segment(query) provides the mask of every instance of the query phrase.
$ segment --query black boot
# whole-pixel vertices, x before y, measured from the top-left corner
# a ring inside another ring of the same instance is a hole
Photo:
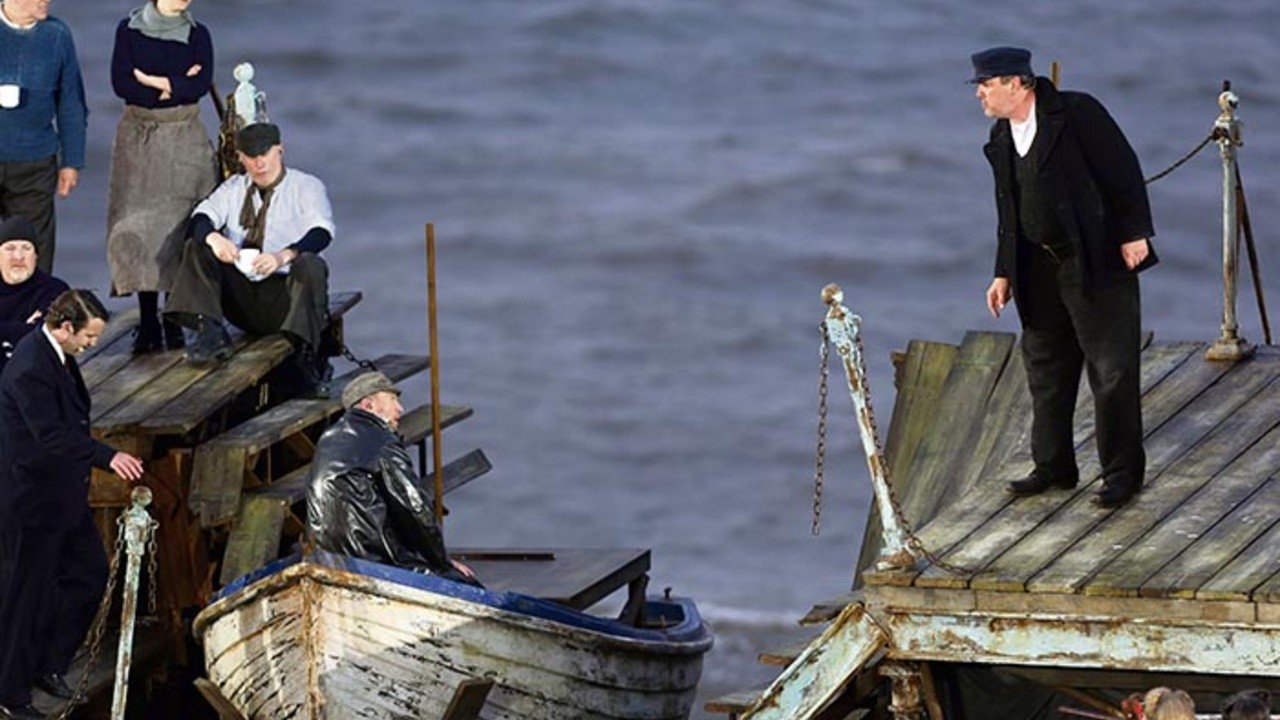
[[[195,365],[211,365],[228,358],[234,353],[230,338],[221,321],[202,317],[199,322],[199,327],[197,336],[190,346],[186,348],[185,357],[188,363]]]
[[[176,350],[185,348],[185,337],[182,327],[168,319],[162,320],[162,328],[165,347],[170,350]]]
[[[158,314],[156,292],[137,292],[139,308],[139,324],[135,331],[132,347],[132,355],[142,355],[160,350],[164,348],[160,319]]]

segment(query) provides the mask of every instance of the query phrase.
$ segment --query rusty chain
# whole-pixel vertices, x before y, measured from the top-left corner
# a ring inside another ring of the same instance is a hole
[[[906,537],[908,546],[919,557],[923,557],[935,566],[949,573],[960,575],[973,574],[973,569],[947,562],[926,547],[916,533],[908,520],[894,491],[889,467],[884,461],[878,428],[871,402],[871,392],[866,378],[865,353],[860,333],[854,333],[854,341],[857,345],[860,366],[858,382],[862,386],[871,426],[877,462],[885,477],[889,500],[892,510]],[[823,481],[827,406],[826,401],[829,370],[828,365],[830,341],[825,321],[820,327],[823,337],[822,362],[819,387],[819,422],[815,479],[814,520],[814,535],[817,531]]]
[[[826,324],[822,323],[819,327],[822,337],[820,352],[820,376],[818,393],[819,397],[817,439],[815,458],[814,492],[813,497],[813,516],[811,534],[817,537],[820,533],[823,490],[824,467],[826,448],[826,431],[829,364],[829,338],[826,328]]]
[[[89,634],[88,653],[84,670],[74,689],[73,695],[54,717],[58,720],[65,720],[79,704],[80,699],[87,696],[88,683],[99,656],[107,619],[111,607],[114,590],[118,575],[120,560],[124,552],[125,540],[124,513],[117,520],[118,527],[114,545],[114,551],[110,559],[107,582]]]
[[[157,531],[159,523],[154,518],[150,518],[148,524],[146,550],[148,557],[147,571],[148,575],[148,613],[154,618],[157,614],[157,595],[158,575],[157,568],[158,548]]]

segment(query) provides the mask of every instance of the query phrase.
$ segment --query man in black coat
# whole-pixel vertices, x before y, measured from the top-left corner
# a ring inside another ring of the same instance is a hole
[[[17,342],[39,326],[44,311],[53,299],[70,287],[63,281],[38,269],[35,239],[37,232],[34,225],[24,218],[14,216],[0,222],[0,318],[0,371],[2,369]]]
[[[998,225],[995,276],[986,293],[987,307],[996,318],[1010,299],[1015,299],[1023,328],[1022,353],[1033,403],[1032,450],[1035,468],[1030,477],[1010,483],[1009,491],[1021,495],[1040,493],[1052,487],[1073,488],[1078,481],[1073,438],[1073,415],[1081,371],[1086,368],[1095,404],[1097,445],[1104,485],[1092,501],[1103,507],[1118,507],[1140,490],[1145,472],[1139,376],[1140,303],[1137,273],[1158,261],[1149,242],[1154,233],[1141,165],[1123,133],[1099,101],[1084,93],[1058,91],[1047,78],[1033,76],[1028,50],[998,46],[972,55],[975,85],[985,115],[996,120],[984,151],[994,172]]]
[[[0,555],[5,565],[0,581],[0,718],[43,718],[30,704],[33,686],[61,698],[73,696],[63,677],[89,628],[107,582],[107,559],[88,504],[90,467],[109,470],[132,482],[143,477],[142,461],[90,437],[90,398],[74,356],[95,344],[109,316],[98,299],[87,290],[67,290],[52,301],[40,329],[20,340],[0,377],[0,529]]]
[[[400,391],[385,374],[371,370],[356,377],[345,387],[341,397],[346,410],[342,418],[320,436],[312,464],[307,496],[307,535],[320,549],[376,562],[432,573],[458,582],[479,585],[470,569],[449,557],[439,528],[435,523],[432,505],[397,432],[403,409],[399,401]]]

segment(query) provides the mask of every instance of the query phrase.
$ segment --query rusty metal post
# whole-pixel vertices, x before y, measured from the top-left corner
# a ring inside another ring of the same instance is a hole
[[[825,322],[827,336],[836,347],[843,362],[849,390],[851,394],[867,461],[881,522],[882,534],[882,551],[876,565],[878,570],[884,571],[912,567],[916,560],[908,548],[906,533],[893,504],[888,478],[887,463],[881,451],[874,418],[872,414],[864,367],[865,363],[858,336],[861,318],[851,313],[843,304],[843,293],[838,285],[830,284],[822,290],[823,301],[829,307]]]
[[[131,492],[132,505],[124,514],[121,521],[126,545],[127,561],[122,600],[122,613],[111,718],[115,720],[124,720],[126,706],[128,679],[131,661],[141,564],[148,540],[156,525],[145,508],[152,502],[152,494],[149,488],[140,485]]]
[[[1222,223],[1224,302],[1220,337],[1204,353],[1207,360],[1239,361],[1252,355],[1255,348],[1239,336],[1236,310],[1239,238],[1240,227],[1238,214],[1236,158],[1237,149],[1241,144],[1240,123],[1235,114],[1239,99],[1230,89],[1230,83],[1226,82],[1218,100],[1221,113],[1215,122],[1214,134],[1220,147],[1223,169],[1223,219]]]
[[[900,662],[887,662],[879,670],[880,674],[891,681],[891,702],[889,710],[895,720],[928,720],[923,698],[922,679],[919,667],[916,663]]]

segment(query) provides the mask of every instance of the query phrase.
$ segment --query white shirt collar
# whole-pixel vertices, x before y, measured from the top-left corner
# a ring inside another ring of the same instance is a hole
[[[17,25],[9,19],[3,10],[4,3],[0,1],[0,20],[10,27],[16,30],[27,30],[32,28],[40,21],[36,20],[26,25]]]
[[[1034,98],[1026,120],[1021,123],[1010,119],[1010,127],[1015,149],[1020,157],[1025,157],[1029,151],[1036,134],[1037,126]]]
[[[66,365],[66,357],[65,353],[56,339],[52,334],[48,327],[44,322],[40,322],[41,328],[45,336],[52,345],[59,358],[60,362],[64,365]]]

